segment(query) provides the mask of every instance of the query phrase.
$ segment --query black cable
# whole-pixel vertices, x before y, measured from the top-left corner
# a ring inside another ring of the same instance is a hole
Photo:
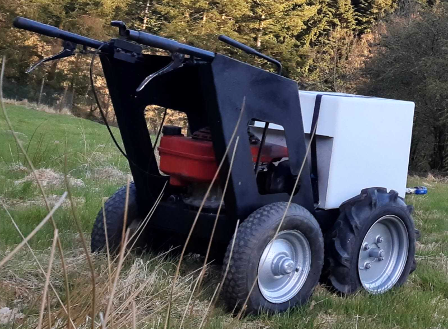
[[[106,117],[100,104],[96,91],[93,79],[93,67],[95,58],[101,49],[104,45],[104,44],[98,48],[92,56],[92,59],[90,65],[90,79],[92,90],[95,100],[100,112],[100,114],[105,124],[112,139],[116,146],[125,158],[129,161],[129,159],[126,154],[122,149],[115,138],[112,131],[111,130]]]
[[[161,133],[164,123],[167,113],[167,108],[164,109],[164,114],[158,130],[156,138],[154,144],[153,149],[153,153],[155,149]]]
[[[159,175],[154,175],[143,169],[130,159],[120,146],[117,141],[112,131],[111,130],[106,117],[100,103],[96,92],[95,85],[93,79],[93,67],[95,58],[104,44],[103,44],[93,53],[92,58],[90,65],[90,79],[92,91],[97,105],[99,109],[102,118],[114,143],[121,153],[128,161],[130,164],[134,165],[137,169],[146,174],[153,176],[159,177]],[[166,115],[167,110],[165,107],[165,113],[160,127],[157,135],[157,139],[159,138],[161,131],[162,126]],[[154,149],[156,144],[154,144],[153,151]],[[154,152],[153,152],[153,156],[155,157]]]

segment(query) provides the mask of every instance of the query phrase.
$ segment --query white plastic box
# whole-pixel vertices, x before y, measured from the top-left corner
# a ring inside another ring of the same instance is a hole
[[[359,194],[362,189],[370,187],[382,187],[395,190],[404,198],[405,195],[414,111],[415,104],[411,102],[343,94],[299,91],[306,142],[308,143],[316,96],[322,94],[320,113],[316,135],[317,147],[317,157],[319,184],[319,208],[328,209],[337,208],[345,201]],[[286,145],[282,127],[271,123],[266,141]],[[256,122],[253,132],[260,137],[264,123]]]

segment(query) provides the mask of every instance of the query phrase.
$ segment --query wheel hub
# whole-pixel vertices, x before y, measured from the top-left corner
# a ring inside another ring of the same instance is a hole
[[[409,242],[408,233],[405,225],[399,217],[391,215],[387,215],[379,219],[372,225],[364,238],[359,252],[358,265],[358,272],[361,283],[366,290],[371,293],[382,293],[392,288],[400,278],[407,261]]]
[[[379,260],[384,257],[385,251],[383,249],[377,248],[373,248],[369,250],[369,256]]]
[[[301,232],[293,230],[287,230],[279,233],[276,239],[268,244],[265,248],[259,261],[258,272],[258,285],[262,294],[269,302],[276,303],[282,303],[287,301],[294,297],[299,291],[305,282],[310,270],[311,260],[311,249],[308,240]]]
[[[272,272],[274,276],[279,276],[289,274],[294,271],[295,267],[295,263],[294,262],[291,258],[284,254],[282,254],[277,257],[275,257],[273,262],[272,263]]]

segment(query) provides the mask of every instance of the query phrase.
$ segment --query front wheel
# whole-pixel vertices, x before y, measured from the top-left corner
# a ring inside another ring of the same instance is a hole
[[[304,208],[295,204],[291,204],[288,209],[285,201],[264,206],[253,213],[242,223],[237,233],[231,259],[230,255],[232,243],[230,243],[226,254],[223,267],[224,272],[228,263],[229,269],[223,287],[224,299],[229,309],[240,309],[244,307],[247,312],[251,313],[263,310],[270,313],[286,311],[290,307],[301,305],[307,302],[318,282],[322,269],[324,253],[322,233],[316,219]],[[287,212],[276,239],[272,240],[286,210]]]

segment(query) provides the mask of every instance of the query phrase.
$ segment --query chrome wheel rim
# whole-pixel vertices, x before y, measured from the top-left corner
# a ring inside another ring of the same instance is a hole
[[[360,280],[364,288],[369,292],[375,294],[383,293],[393,287],[397,282],[402,274],[407,261],[409,245],[408,231],[404,223],[399,217],[392,215],[386,215],[377,220],[370,228],[363,240],[359,253],[358,262],[358,272]]]
[[[301,232],[294,230],[286,230],[279,233],[276,239],[268,244],[265,248],[259,261],[258,270],[258,286],[264,298],[272,303],[282,303],[291,299],[297,294],[304,284],[310,271],[311,259],[311,249],[308,240]]]

